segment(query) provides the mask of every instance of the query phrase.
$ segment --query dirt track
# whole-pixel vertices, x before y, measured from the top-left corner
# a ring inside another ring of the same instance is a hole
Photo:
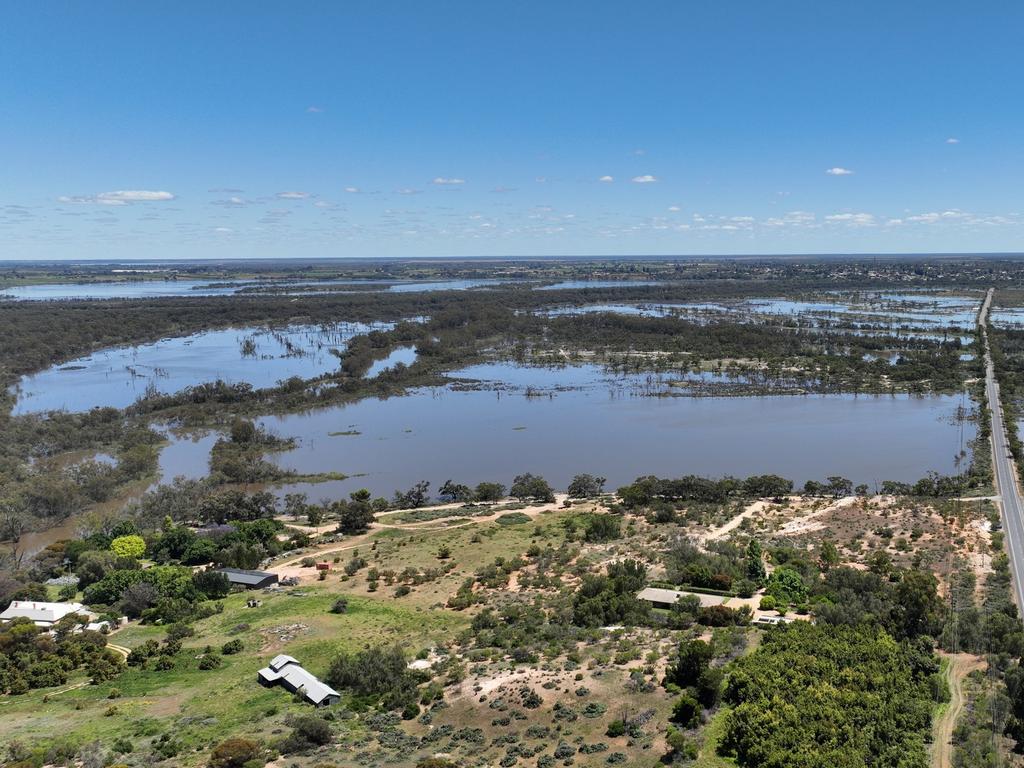
[[[952,756],[953,750],[952,737],[955,726],[964,705],[963,680],[970,672],[983,667],[985,662],[982,658],[969,654],[944,654],[940,655],[949,662],[946,669],[945,675],[950,691],[950,701],[933,724],[933,740],[930,765],[934,768],[952,768]]]

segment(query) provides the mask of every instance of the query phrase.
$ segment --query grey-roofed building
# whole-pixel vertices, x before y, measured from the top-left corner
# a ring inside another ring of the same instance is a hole
[[[230,568],[221,568],[216,571],[226,576],[233,586],[242,587],[246,589],[258,589],[268,587],[278,583],[278,578],[277,574],[268,572]]]
[[[694,596],[698,598],[702,607],[708,607],[724,603],[727,599],[722,596],[676,590],[653,587],[646,587],[637,594],[637,598],[651,603],[654,608],[670,609],[682,596]]]
[[[77,614],[89,619],[94,618],[94,614],[88,611],[81,603],[59,603],[35,601],[21,601],[15,600],[0,615],[0,622],[7,622],[19,618],[28,618],[40,627],[51,627],[67,615]]]
[[[339,693],[302,667],[298,661],[289,655],[282,654],[273,658],[268,666],[258,671],[258,680],[261,685],[268,687],[279,683],[292,693],[301,690],[305,699],[316,706],[321,706],[336,703],[340,697]]]

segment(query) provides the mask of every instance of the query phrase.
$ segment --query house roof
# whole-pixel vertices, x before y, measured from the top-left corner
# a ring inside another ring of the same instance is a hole
[[[16,601],[11,602],[9,607],[0,614],[0,620],[11,620],[17,618],[27,618],[40,625],[47,625],[55,623],[69,614],[80,614],[92,616],[81,603],[58,603],[31,601]]]
[[[221,568],[216,571],[225,575],[233,583],[251,585],[257,584],[269,578],[277,579],[276,574],[261,571],[230,568]]]
[[[292,657],[282,654],[272,659],[268,667],[259,670],[258,675],[261,681],[268,683],[282,682],[293,691],[302,689],[306,698],[314,704],[320,704],[330,696],[339,697],[340,695],[336,690],[321,681],[314,675],[303,668],[299,662]]]
[[[720,605],[726,601],[722,596],[653,587],[646,587],[637,594],[638,599],[652,602],[674,604],[682,597],[692,595],[698,598],[702,607]]]
[[[269,664],[269,666],[272,670],[277,671],[289,664],[300,664],[295,658],[285,654],[280,654],[272,659]]]

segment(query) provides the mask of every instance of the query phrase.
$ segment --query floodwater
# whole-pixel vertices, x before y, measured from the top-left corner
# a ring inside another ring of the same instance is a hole
[[[932,296],[917,294],[844,294],[836,293],[823,300],[811,300],[776,298],[757,298],[737,301],[669,303],[636,302],[628,303],[607,303],[576,306],[567,306],[538,310],[539,314],[552,317],[605,312],[636,316],[659,317],[681,316],[689,320],[704,321],[726,317],[734,321],[738,318],[754,319],[758,316],[792,317],[812,326],[824,326],[838,322],[847,325],[877,326],[883,332],[917,329],[923,332],[935,333],[951,329],[966,330],[973,328],[981,299],[959,296]],[[584,287],[586,283],[578,282],[571,285],[561,284],[565,287]]]
[[[556,283],[537,287],[540,290],[552,290],[575,289],[598,288],[610,288],[631,287],[659,285],[661,281],[645,280],[567,280]]]
[[[201,479],[209,475],[209,459],[213,446],[221,436],[217,431],[189,434],[178,434],[171,432],[166,433],[168,443],[162,450],[159,457],[159,484],[168,484],[178,477],[193,480]]]
[[[556,489],[565,489],[574,474],[585,472],[608,477],[608,488],[616,488],[646,474],[723,476],[777,473],[798,483],[838,474],[874,488],[884,479],[914,481],[931,471],[952,474],[961,444],[956,419],[960,396],[869,396],[835,395],[702,398],[672,396],[685,382],[732,379],[718,372],[616,375],[594,364],[546,368],[496,363],[466,367],[454,374],[451,386],[419,389],[404,397],[372,399],[295,414],[262,417],[259,422],[275,435],[298,440],[294,450],[266,455],[267,460],[300,473],[342,472],[348,480],[287,484],[271,489],[278,496],[299,490],[314,500],[343,498],[362,486],[383,497],[425,479],[436,489],[447,479],[472,484],[487,480],[509,484],[517,473],[543,474]],[[168,445],[160,452],[160,483],[170,483],[177,475],[196,480],[208,474],[210,452],[219,435],[216,431],[182,434],[166,431]],[[73,518],[24,542],[34,551],[75,534],[79,521]],[[975,437],[975,426],[964,423],[964,445]]]
[[[387,289],[390,292],[423,292],[457,290],[468,290],[477,288],[502,285],[511,281],[496,279],[458,279],[434,282],[396,282],[389,285]]]
[[[411,365],[415,362],[417,357],[416,348],[413,346],[405,346],[394,349],[387,357],[380,360],[375,361],[370,367],[365,375],[366,379],[375,377],[384,371],[393,368],[400,363],[407,366]]]
[[[307,473],[336,471],[360,477],[314,485],[295,485],[281,491],[304,490],[314,499],[340,497],[361,486],[386,497],[424,478],[436,488],[448,478],[471,484],[486,480],[510,483],[514,475],[527,471],[544,475],[556,488],[565,488],[574,474],[585,472],[606,476],[613,488],[645,474],[722,476],[776,473],[800,482],[836,474],[873,486],[884,479],[914,481],[931,470],[952,474],[961,439],[954,419],[962,399],[957,396],[803,396],[704,398],[640,396],[670,390],[658,376],[622,377],[608,375],[593,366],[541,369],[486,364],[461,371],[461,375],[486,380],[490,389],[424,388],[404,397],[368,400],[299,414],[263,417],[260,423],[279,436],[298,438],[296,449],[267,457],[281,467]],[[974,437],[971,423],[964,428],[966,442]]]
[[[1019,330],[1024,323],[1024,307],[997,307],[992,309],[989,320],[995,327],[1009,328]]]
[[[169,484],[178,476],[193,480],[201,479],[209,474],[209,457],[214,444],[221,435],[216,432],[201,432],[193,434],[181,435],[166,431],[164,433],[168,443],[161,451],[158,461],[158,478],[149,488],[153,488],[160,484]],[[34,555],[55,542],[67,539],[79,538],[80,530],[89,515],[73,515],[62,520],[55,526],[32,532],[24,535],[18,544],[27,557]],[[99,506],[105,508],[135,501],[141,496],[141,490],[137,490],[124,499],[104,503]],[[108,454],[97,453],[87,457],[105,464],[116,464],[116,459]]]
[[[255,284],[247,281],[173,280],[152,281],[130,281],[103,283],[64,283],[42,284],[0,288],[0,298],[9,298],[40,301],[51,300],[147,298],[182,296],[213,296],[232,295],[245,286]]]
[[[610,313],[630,316],[653,317],[668,317],[678,315],[682,312],[690,309],[692,305],[670,304],[649,304],[645,303],[631,304],[612,303],[610,304],[596,304],[577,306],[560,307],[537,311],[537,314],[550,317],[581,315],[599,313]]]
[[[132,299],[174,297],[196,297],[248,295],[255,289],[264,289],[273,293],[290,294],[289,288],[297,288],[294,293],[302,295],[329,293],[332,286],[346,287],[346,292],[352,292],[351,286],[365,285],[365,291],[420,292],[463,290],[500,285],[511,281],[496,279],[460,279],[440,281],[409,281],[360,279],[304,280],[168,280],[130,281],[99,283],[63,283],[28,285],[0,288],[0,299],[10,299],[39,301],[85,299]],[[308,290],[311,286],[322,290]]]
[[[353,336],[375,329],[387,330],[392,324],[339,323],[331,326],[293,326],[277,329],[250,327],[201,332],[185,337],[166,338],[151,344],[106,349],[23,378],[17,388],[20,394],[12,413],[21,414],[57,410],[82,411],[101,406],[127,407],[149,391],[175,393],[189,386],[220,380],[232,383],[248,383],[257,388],[269,387],[292,376],[315,377],[338,368],[338,359],[330,350],[342,349]]]
[[[860,323],[889,324],[898,327],[915,327],[930,328],[934,326],[954,327],[958,329],[969,329],[974,326],[981,301],[971,297],[949,296],[931,296],[920,294],[891,294],[837,294],[835,301],[813,301],[782,299],[754,299],[735,305],[738,310],[770,315],[788,315],[814,317]]]

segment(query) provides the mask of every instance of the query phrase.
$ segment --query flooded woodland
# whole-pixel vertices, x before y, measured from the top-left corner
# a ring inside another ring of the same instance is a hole
[[[615,263],[586,269],[563,263],[509,265],[499,267],[457,266],[428,273],[390,268],[383,274],[253,275],[104,280],[97,275],[1,288],[0,309],[21,334],[6,365],[11,463],[28,460],[27,485],[56,474],[71,501],[42,500],[33,527],[65,532],[68,522],[179,477],[218,484],[241,484],[331,501],[364,487],[381,498],[425,480],[437,490],[445,481],[506,483],[522,472],[537,473],[562,489],[581,471],[602,476],[613,488],[643,476],[779,474],[798,483],[837,475],[868,487],[966,472],[977,427],[970,383],[978,371],[972,352],[981,291],[921,284],[908,286],[853,272],[846,287],[796,263],[784,280],[767,280],[764,267],[746,266],[747,282],[708,279],[708,271],[735,272],[736,266],[691,265],[682,275],[655,263],[638,273]],[[97,471],[110,485],[100,504],[81,491],[80,469],[55,466],[71,450],[111,457]],[[225,436],[234,419],[250,420],[271,441],[226,461]],[[119,315],[148,316],[131,339],[121,334]],[[75,323],[59,346],[45,328]],[[32,436],[36,442],[22,457],[12,455]],[[49,538],[35,531],[34,545]]]

